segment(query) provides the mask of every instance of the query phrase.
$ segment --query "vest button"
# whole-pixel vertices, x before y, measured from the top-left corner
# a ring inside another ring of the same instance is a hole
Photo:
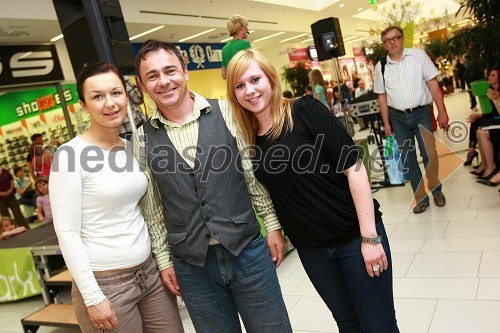
[[[194,177],[194,173],[192,173],[188,174],[192,177]]]
[[[204,220],[207,222],[208,222],[210,221],[210,217],[208,215],[207,218],[206,216]]]
[[[210,237],[210,234],[206,233],[208,234],[205,235],[206,239],[210,239],[211,235]]]
[[[206,204],[206,202],[204,201],[203,202],[202,200],[201,205],[203,208]]]
[[[197,192],[197,187],[196,188],[195,186],[194,191]]]

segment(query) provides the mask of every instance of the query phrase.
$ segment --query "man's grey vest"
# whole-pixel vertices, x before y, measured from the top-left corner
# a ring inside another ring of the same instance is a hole
[[[236,141],[228,129],[222,116],[217,100],[209,100],[211,111],[207,113],[203,109],[198,120],[199,130],[197,150],[194,169],[189,166],[173,145],[162,123],[157,130],[148,120],[143,126],[146,142],[146,157],[161,194],[169,241],[174,257],[195,265],[204,266],[210,238],[215,238],[230,252],[236,256],[260,230],[243,176],[240,156]]]

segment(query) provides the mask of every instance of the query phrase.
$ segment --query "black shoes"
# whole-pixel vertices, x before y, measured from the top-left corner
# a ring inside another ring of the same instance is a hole
[[[467,154],[467,158],[465,162],[463,164],[464,166],[468,166],[471,165],[475,157],[476,161],[478,161],[478,155],[479,155],[477,151],[472,151],[474,152],[468,152]]]

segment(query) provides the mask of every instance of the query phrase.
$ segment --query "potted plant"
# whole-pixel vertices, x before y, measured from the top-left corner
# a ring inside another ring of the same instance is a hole
[[[479,96],[479,100],[483,111],[491,110],[491,105],[485,94],[488,84],[484,82],[485,76],[485,72],[489,72],[491,69],[500,67],[500,32],[498,20],[500,15],[500,1],[472,0],[461,0],[457,16],[462,12],[470,19],[471,23],[460,31],[455,34],[448,42],[451,54],[467,54],[468,60],[465,76],[471,80],[483,79],[483,82],[475,82],[471,85],[473,93]]]
[[[283,70],[281,74],[281,78],[290,86],[296,98],[305,94],[305,90],[309,83],[308,72],[309,74],[310,68],[303,62],[298,62],[298,63],[289,67],[283,65]]]

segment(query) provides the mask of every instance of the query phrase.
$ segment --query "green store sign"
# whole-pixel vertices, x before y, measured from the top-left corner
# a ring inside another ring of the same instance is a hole
[[[78,103],[78,97],[75,84],[62,85],[63,96],[59,96],[56,86],[41,89],[7,93],[1,96],[0,97],[0,126],[2,126],[35,116],[60,108],[61,100],[63,97],[68,105]]]

